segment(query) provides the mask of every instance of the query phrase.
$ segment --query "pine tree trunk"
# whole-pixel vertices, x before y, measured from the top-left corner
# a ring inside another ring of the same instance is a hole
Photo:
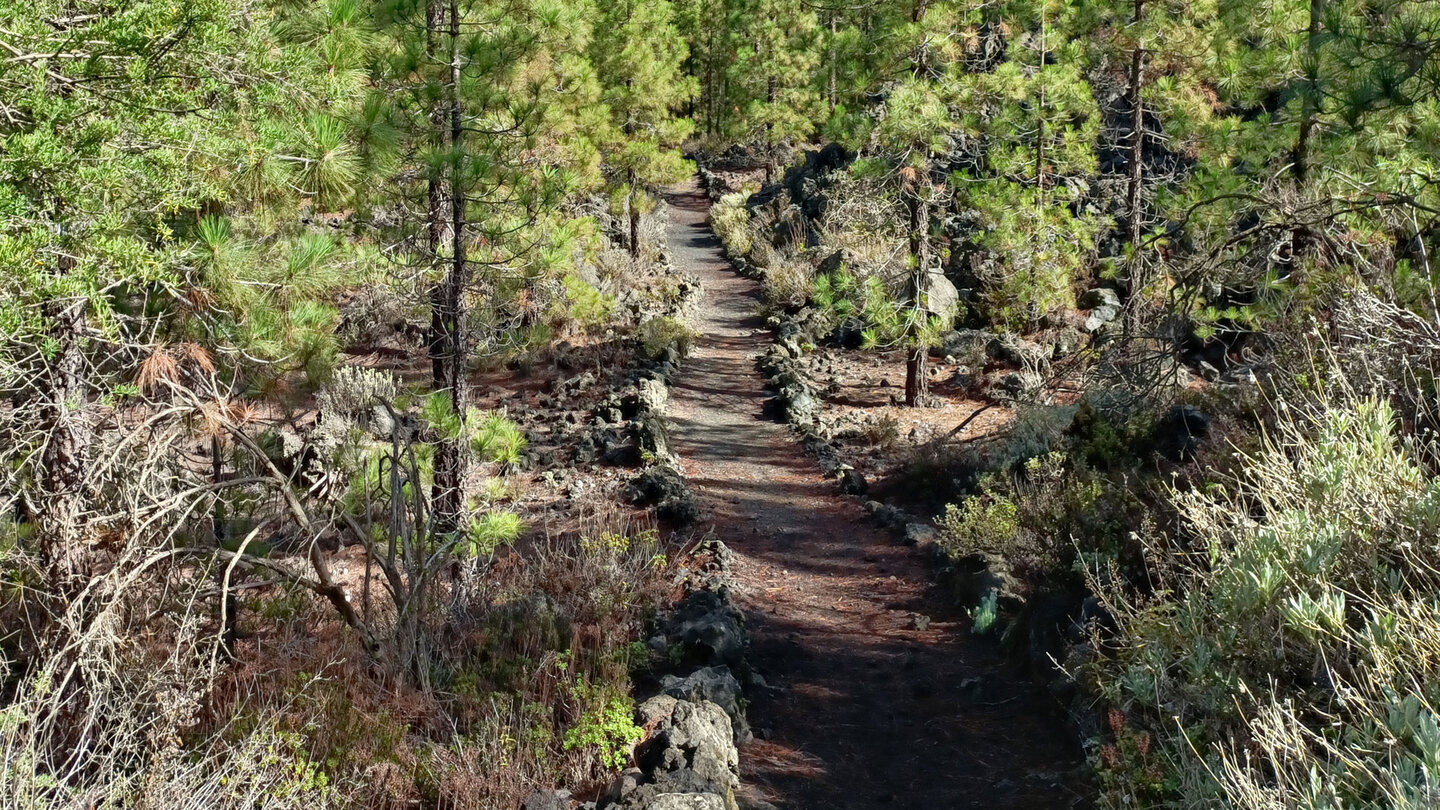
[[[1319,109],[1318,98],[1318,50],[1321,32],[1321,23],[1325,8],[1325,0],[1310,0],[1309,17],[1307,32],[1306,53],[1307,87],[1303,103],[1301,120],[1293,158],[1293,170],[1296,180],[1302,183],[1308,179],[1312,135]]]
[[[1035,168],[1038,196],[1042,207],[1045,187],[1044,178],[1044,163],[1046,128],[1045,111],[1045,85],[1042,78],[1039,88],[1038,102],[1036,106],[1037,126]],[[1046,62],[1048,45],[1047,40],[1048,26],[1042,9],[1040,32],[1039,69],[1037,76],[1043,77],[1044,66]]]
[[[636,189],[637,178],[632,171],[629,177],[629,191],[627,197],[627,208],[629,223],[629,254],[634,259],[639,259],[640,255],[639,228],[641,219],[638,204]]]
[[[1037,111],[1038,116],[1035,162],[1036,183],[1039,190],[1043,193],[1044,186],[1045,124],[1043,109],[1045,93],[1043,85],[1040,90],[1040,96]]]
[[[427,184],[427,248],[434,266],[440,265],[448,236],[449,218],[443,177],[438,172],[429,178]],[[446,377],[446,329],[444,321],[445,299],[444,281],[434,285],[429,292],[431,319],[427,339],[433,389],[444,389]],[[425,53],[428,64],[435,64],[437,59],[438,41],[444,30],[446,9],[443,0],[428,0],[426,7],[426,35]],[[438,151],[445,149],[447,139],[446,114],[445,105],[438,103],[431,112],[431,147]]]
[[[1294,179],[1302,186],[1309,178],[1313,135],[1320,108],[1318,51],[1320,43],[1322,18],[1325,12],[1325,0],[1310,0],[1306,47],[1306,61],[1307,81],[1299,130],[1292,160]],[[1290,260],[1292,267],[1298,266],[1300,258],[1312,251],[1313,237],[1305,226],[1297,226],[1292,230]]]
[[[227,655],[233,656],[238,635],[238,617],[239,603],[235,596],[233,588],[234,582],[226,582],[226,566],[218,566],[215,574],[216,584],[223,594],[221,610],[223,618],[221,625],[221,638],[222,646]],[[219,435],[211,435],[210,447],[212,483],[218,485],[223,480],[224,472],[223,446]],[[218,496],[212,512],[212,530],[217,548],[223,548],[227,537],[226,527],[221,502]]]
[[[53,324],[50,335],[58,349],[47,361],[43,372],[40,423],[47,439],[41,457],[40,494],[35,511],[42,561],[54,593],[64,598],[76,594],[89,578],[91,559],[85,535],[85,480],[89,471],[89,449],[92,443],[85,361],[79,339],[87,324],[84,299],[50,303],[44,306],[46,318]],[[63,276],[73,269],[74,259],[61,257],[58,271]]]
[[[928,387],[926,368],[928,349],[921,340],[919,320],[926,316],[925,307],[925,287],[926,275],[929,271],[928,202],[920,197],[918,181],[907,196],[907,207],[909,215],[909,250],[912,267],[910,288],[909,292],[914,315],[904,337],[908,353],[907,357],[905,391],[905,404],[909,407],[915,407],[921,404]]]
[[[765,172],[765,184],[769,185],[773,180],[776,169],[774,131],[773,121],[768,121],[765,125],[765,138],[767,150]],[[772,111],[777,97],[777,78],[772,72],[767,79],[766,104]]]
[[[1131,139],[1128,170],[1127,195],[1127,209],[1129,217],[1129,236],[1132,246],[1138,249],[1142,234],[1141,194],[1143,178],[1144,113],[1142,93],[1144,64],[1144,49],[1138,46],[1132,54],[1130,89],[1131,105]]]
[[[925,75],[929,72],[928,57],[928,38],[922,37],[917,47],[912,69],[915,76],[920,77]],[[917,0],[912,10],[912,22],[918,24],[923,21],[928,9],[928,0]]]
[[[449,162],[450,264],[443,286],[442,317],[444,328],[444,384],[454,413],[463,417],[467,400],[464,375],[466,363],[465,294],[469,283],[464,235],[466,206],[462,179],[463,131],[462,109],[459,96],[460,74],[460,37],[458,0],[449,0],[449,71],[445,91],[450,124],[449,139],[451,158]],[[434,509],[436,531],[445,533],[457,530],[463,509],[464,454],[459,439],[444,439],[438,445],[435,456],[435,483],[438,496]]]
[[[1138,40],[1132,52],[1128,94],[1131,107],[1131,137],[1127,185],[1127,208],[1129,220],[1129,239],[1131,247],[1131,256],[1127,282],[1127,303],[1131,303],[1144,286],[1141,246],[1143,231],[1142,193],[1145,132],[1143,95],[1145,56],[1143,40]],[[1135,0],[1132,24],[1138,26],[1143,20],[1145,0]],[[1127,336],[1133,327],[1134,309],[1133,304],[1127,308],[1124,326]]]
[[[838,103],[837,94],[838,50],[836,44],[838,12],[832,11],[829,18],[830,45],[829,50],[829,71],[827,89],[827,95],[829,112],[833,114]]]

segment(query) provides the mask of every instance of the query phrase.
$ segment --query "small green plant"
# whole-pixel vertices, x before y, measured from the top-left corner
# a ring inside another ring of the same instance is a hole
[[[575,724],[566,731],[563,744],[566,751],[589,748],[594,750],[599,760],[607,767],[618,771],[630,760],[630,748],[644,737],[644,732],[633,720],[634,707],[632,701],[613,687],[593,683],[581,678],[573,686],[574,697],[583,708]]]
[[[465,556],[477,558],[488,557],[494,554],[500,547],[511,543],[518,538],[523,528],[523,521],[516,513],[505,511],[491,511],[473,518],[465,535],[465,540],[457,546],[457,552]]]
[[[608,322],[615,310],[615,296],[602,292],[571,272],[562,279],[565,296],[562,302],[558,301],[552,306],[551,321],[557,329],[586,330]]]
[[[444,392],[432,392],[421,399],[419,409],[419,418],[430,426],[441,439],[453,441],[460,438],[464,431],[464,423],[459,414],[455,413],[448,394]]]
[[[842,267],[832,273],[817,274],[813,282],[811,294],[811,302],[819,308],[830,313],[838,320],[854,314],[857,308],[853,298],[857,288],[855,277],[846,268]]]
[[[994,626],[998,617],[998,595],[996,589],[991,589],[981,601],[980,605],[972,612],[972,631],[977,634],[983,634],[989,632]]]
[[[483,411],[474,407],[467,409],[463,419],[453,411],[448,394],[440,391],[424,396],[420,403],[419,416],[444,440],[465,440],[477,457],[485,461],[503,464],[517,464],[528,442],[519,426],[509,419],[503,410]]]
[[[527,441],[523,433],[515,423],[507,418],[503,411],[482,412],[476,409],[471,409],[467,414],[467,424],[473,426],[473,432],[470,439],[472,448],[477,455],[485,460],[503,464],[512,465],[519,462]]]

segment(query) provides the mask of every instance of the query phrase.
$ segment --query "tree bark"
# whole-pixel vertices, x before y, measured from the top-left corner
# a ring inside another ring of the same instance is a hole
[[[776,169],[774,131],[773,121],[768,121],[765,125],[765,140],[768,153],[766,157],[765,176],[765,184],[769,185],[772,181]],[[777,96],[777,78],[772,72],[767,80],[766,103],[773,116],[773,109]]]
[[[1293,171],[1295,179],[1302,183],[1308,179],[1312,136],[1319,110],[1318,51],[1321,33],[1321,25],[1326,0],[1310,0],[1306,48],[1307,87],[1303,103],[1301,121],[1293,158]]]
[[[838,101],[837,94],[838,50],[836,44],[838,11],[832,11],[829,17],[829,31],[830,35],[829,52],[829,71],[827,87],[827,94],[829,113],[834,114]]]
[[[929,181],[921,178],[908,188],[907,199],[910,261],[911,265],[910,296],[912,304],[912,316],[905,339],[907,351],[905,402],[908,407],[918,407],[927,391],[926,363],[929,348],[921,341],[921,320],[927,316],[925,297],[926,275],[929,271],[928,202],[920,194],[920,183]]]
[[[238,618],[239,604],[234,593],[233,584],[227,577],[226,569],[218,567],[215,573],[216,584],[222,594],[222,603],[219,608],[221,616],[221,643],[226,654],[233,657],[238,636]],[[211,435],[210,447],[212,484],[220,485],[224,476],[224,465],[223,446],[220,435]],[[228,535],[221,501],[218,494],[212,512],[212,530],[217,548],[223,548]]]
[[[448,74],[445,91],[445,102],[449,117],[448,204],[450,216],[450,246],[449,267],[443,283],[441,317],[443,328],[443,390],[447,390],[453,413],[463,418],[467,400],[464,375],[466,363],[465,296],[468,285],[468,269],[464,236],[466,207],[462,177],[464,138],[462,107],[459,96],[460,74],[460,33],[458,0],[449,0],[449,27]],[[443,438],[436,447],[435,462],[436,503],[433,511],[436,531],[442,533],[454,532],[458,527],[463,507],[464,456],[460,438]]]
[[[443,176],[437,172],[429,177],[427,184],[427,248],[434,266],[439,267],[448,237],[449,219]],[[444,388],[446,342],[444,318],[444,291],[442,282],[434,285],[429,292],[431,319],[427,340],[428,355],[431,363],[432,384],[437,389]],[[428,0],[426,7],[426,40],[425,51],[427,62],[434,64],[437,58],[438,42],[444,28],[446,10],[442,0]],[[437,151],[444,151],[447,141],[445,105],[437,105],[431,112],[431,146]]]
[[[1127,303],[1135,298],[1144,286],[1141,244],[1143,229],[1142,194],[1145,131],[1143,98],[1145,55],[1143,39],[1138,39],[1132,52],[1128,93],[1131,107],[1131,140],[1128,160],[1127,203],[1131,256],[1127,273]],[[1138,27],[1144,20],[1144,0],[1135,0],[1132,24]],[[1124,325],[1127,334],[1133,326],[1133,307],[1128,307]]]
[[[632,171],[629,177],[629,191],[627,197],[627,209],[629,224],[629,252],[631,257],[638,260],[640,256],[639,226],[641,218],[638,203],[636,185],[638,179]]]
[[[51,324],[50,335],[59,349],[45,362],[40,418],[46,441],[41,457],[40,492],[35,514],[43,564],[54,593],[64,598],[76,594],[89,578],[91,558],[85,531],[85,483],[89,470],[89,451],[93,436],[89,422],[88,391],[85,386],[86,366],[80,340],[87,322],[85,302],[82,298],[45,305],[46,315]],[[61,257],[58,273],[65,276],[73,267],[73,259]]]
[[[1038,77],[1042,77],[1040,82],[1038,94],[1038,102],[1036,106],[1037,124],[1035,167],[1037,188],[1039,192],[1040,203],[1043,207],[1045,138],[1046,134],[1044,105],[1046,96],[1043,78],[1044,67],[1046,62],[1048,45],[1047,40],[1047,22],[1042,10],[1041,23],[1041,28]]]

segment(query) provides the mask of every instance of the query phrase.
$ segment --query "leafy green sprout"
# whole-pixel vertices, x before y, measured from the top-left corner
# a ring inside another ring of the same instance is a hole
[[[593,748],[602,764],[611,769],[620,770],[630,760],[630,748],[644,737],[644,730],[634,723],[632,700],[614,689],[582,679],[574,684],[574,695],[584,707],[579,719],[565,734],[563,746],[566,751]]]
[[[514,542],[523,530],[524,523],[516,513],[505,511],[494,511],[485,513],[474,518],[468,528],[464,539],[457,547],[457,552],[464,556],[475,558],[487,557],[494,554],[499,548]]]
[[[994,626],[998,617],[998,599],[997,592],[992,588],[981,601],[980,605],[972,612],[972,629],[975,634],[982,634],[989,632]]]

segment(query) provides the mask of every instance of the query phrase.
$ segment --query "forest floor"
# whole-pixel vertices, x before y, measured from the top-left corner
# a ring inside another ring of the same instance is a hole
[[[678,268],[698,274],[706,295],[691,324],[699,337],[671,395],[672,438],[704,512],[703,522],[736,553],[737,600],[747,613],[753,665],[770,684],[769,694],[754,693],[748,713],[758,739],[742,749],[742,773],[748,789],[789,810],[860,810],[864,808],[1066,808],[1086,805],[1075,780],[1082,758],[1058,714],[989,640],[971,636],[965,614],[934,588],[926,560],[873,524],[860,505],[823,476],[788,429],[763,413],[767,393],[753,360],[772,340],[761,316],[759,284],[733,273],[707,223],[708,200],[693,182],[670,190],[669,250]]]

